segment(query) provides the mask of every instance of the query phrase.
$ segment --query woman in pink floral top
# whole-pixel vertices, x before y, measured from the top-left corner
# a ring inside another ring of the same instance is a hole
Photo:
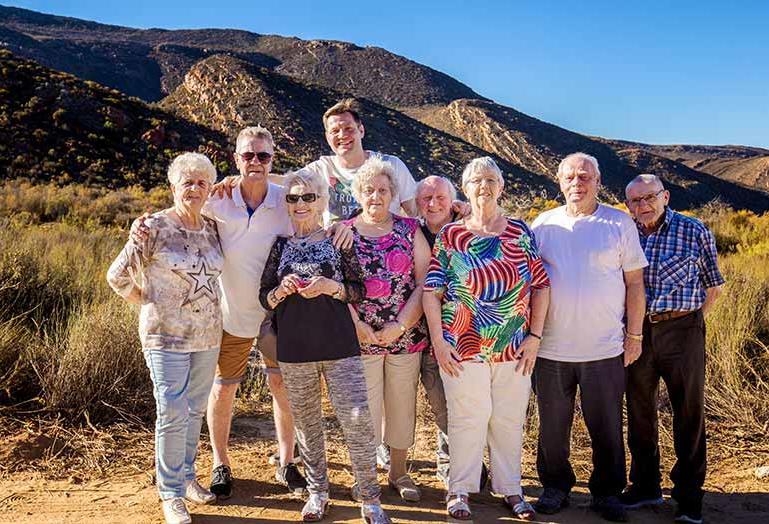
[[[352,186],[353,193],[362,207],[360,215],[348,221],[354,232],[356,254],[363,271],[366,295],[363,301],[350,307],[356,325],[367,384],[369,404],[377,443],[384,442],[390,449],[389,483],[405,501],[418,501],[421,494],[406,471],[407,450],[413,445],[416,414],[416,400],[422,351],[430,347],[423,316],[421,287],[430,261],[430,250],[416,220],[393,215],[388,208],[397,191],[393,169],[387,162],[372,156],[359,170]],[[382,421],[383,411],[385,419],[384,438],[382,438]]]

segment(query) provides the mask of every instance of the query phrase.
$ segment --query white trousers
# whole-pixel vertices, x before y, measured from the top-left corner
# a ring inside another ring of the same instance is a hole
[[[522,495],[521,482],[521,460],[524,425],[531,387],[531,377],[515,371],[516,362],[495,363],[491,364],[464,362],[459,377],[453,377],[441,370],[448,408],[448,433],[450,445],[449,493],[454,494],[474,493],[479,491],[479,482],[484,449],[487,444],[490,452],[490,468],[492,472],[492,491],[501,496]]]

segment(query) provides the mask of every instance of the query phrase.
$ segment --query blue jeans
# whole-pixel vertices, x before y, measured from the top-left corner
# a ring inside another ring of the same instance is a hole
[[[206,411],[208,397],[212,386],[219,350],[185,353],[162,350],[146,350],[144,355],[153,383],[153,394],[156,400],[156,418],[155,441],[157,486],[161,500],[184,496],[186,483],[195,479],[194,465],[203,417]]]

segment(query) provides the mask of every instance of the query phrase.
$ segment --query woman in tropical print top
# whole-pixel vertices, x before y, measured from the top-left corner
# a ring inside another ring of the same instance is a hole
[[[440,367],[447,401],[449,438],[451,449],[448,512],[455,519],[469,520],[468,493],[477,492],[484,447],[489,445],[493,491],[502,496],[517,518],[533,519],[535,510],[524,500],[521,488],[521,457],[523,430],[531,385],[531,378],[549,300],[549,281],[538,254],[533,234],[523,222],[503,216],[498,205],[504,182],[501,172],[492,158],[485,157],[471,161],[463,172],[462,187],[471,204],[472,213],[462,221],[446,225],[437,237],[424,289],[423,303],[435,355]]]

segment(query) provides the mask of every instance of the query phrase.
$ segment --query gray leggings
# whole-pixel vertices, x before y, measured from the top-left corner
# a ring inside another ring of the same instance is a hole
[[[353,471],[364,501],[379,499],[380,489],[377,479],[374,434],[368,403],[366,383],[360,356],[336,360],[302,363],[279,363],[288,394],[290,407],[294,418],[299,450],[305,465],[309,493],[328,492],[329,488],[321,403],[321,374],[325,379],[331,401],[342,429],[349,452]]]

